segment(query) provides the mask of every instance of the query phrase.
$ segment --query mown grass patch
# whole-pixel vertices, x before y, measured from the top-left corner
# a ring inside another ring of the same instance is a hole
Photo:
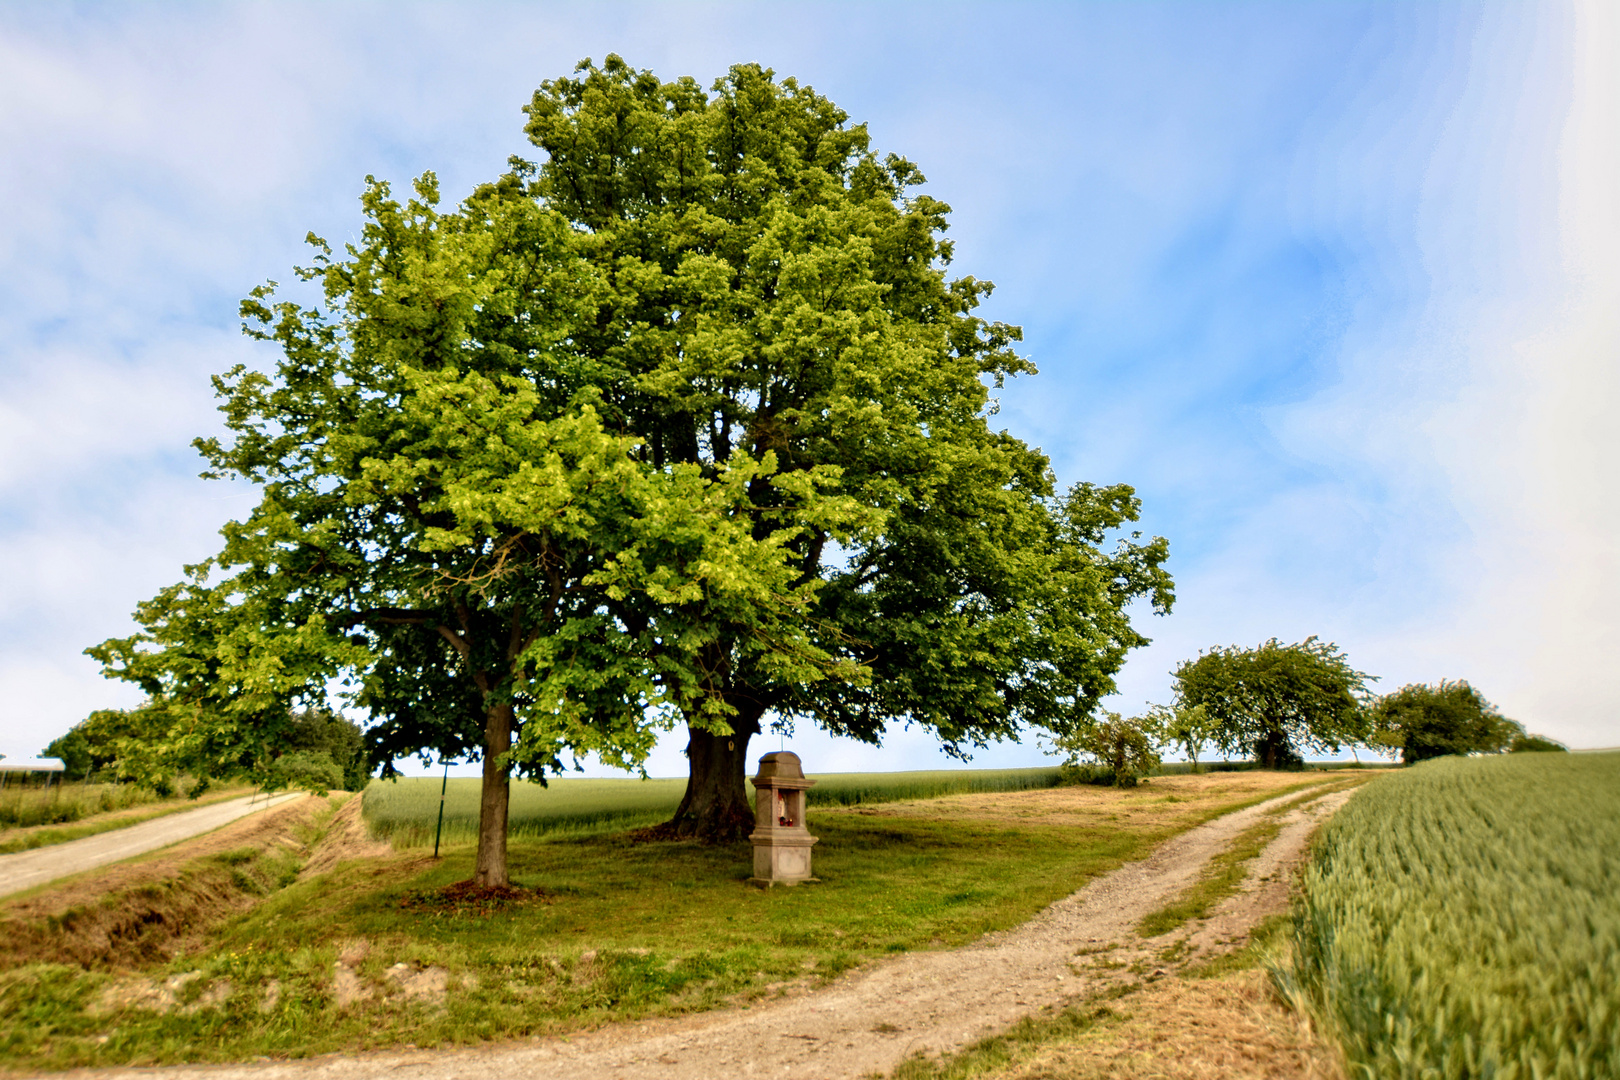
[[[1620,1075],[1620,753],[1587,755],[1535,754],[1429,761],[1381,780],[1359,795],[1324,828],[1304,880],[1304,895],[1295,918],[1296,966],[1278,971],[1279,984],[1309,1005],[1339,1038],[1354,1072],[1370,1077],[1576,1077]]]
[[[1075,1041],[1093,1030],[1101,1023],[1119,1019],[1119,1014],[1101,1002],[1089,1002],[1083,1006],[1072,1006],[1025,1017],[1005,1031],[979,1040],[952,1054],[937,1058],[920,1055],[909,1058],[890,1073],[891,1080],[967,1080],[1002,1074],[1040,1049]]]

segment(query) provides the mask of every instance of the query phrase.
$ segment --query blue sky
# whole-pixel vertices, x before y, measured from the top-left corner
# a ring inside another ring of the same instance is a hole
[[[758,61],[813,85],[870,127],[875,145],[917,161],[953,212],[958,271],[998,283],[987,313],[1019,325],[1041,374],[1006,388],[998,422],[1050,453],[1060,481],[1131,482],[1144,500],[1144,527],[1170,539],[1179,600],[1171,617],[1141,616],[1154,643],[1128,661],[1115,709],[1168,700],[1169,669],[1205,646],[1322,635],[1387,687],[1464,677],[1529,727],[1581,747],[1620,745],[1614,666],[1620,570],[1616,554],[1620,322],[1617,16],[1601,2],[1572,3],[342,4],[7,4],[0,13],[0,565],[0,753],[29,756],[95,707],[134,703],[130,689],[101,680],[84,646],[131,630],[131,608],[215,547],[218,526],[251,505],[252,492],[200,480],[190,439],[217,429],[208,375],[273,359],[237,332],[236,301],[265,278],[287,279],[309,230],[338,242],[356,232],[365,174],[403,182],[429,168],[458,196],[526,149],[519,110],[539,82],[612,51],[663,76],[711,80],[733,62]],[[940,761],[926,734],[896,731],[881,752],[800,732],[794,742],[814,768],[928,768]],[[1041,763],[1034,742],[981,753],[976,764]],[[648,765],[655,775],[681,772],[675,738]]]

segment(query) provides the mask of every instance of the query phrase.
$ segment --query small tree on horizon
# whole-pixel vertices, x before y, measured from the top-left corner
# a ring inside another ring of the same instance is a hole
[[[1240,750],[1266,768],[1298,767],[1306,751],[1339,750],[1342,745],[1365,740],[1366,717],[1362,698],[1372,677],[1351,667],[1338,645],[1313,637],[1287,646],[1274,637],[1252,650],[1236,646],[1215,647],[1177,666],[1172,674],[1178,707],[1205,706],[1218,744]]]
[[[1162,763],[1158,750],[1162,743],[1163,735],[1158,718],[1152,714],[1126,718],[1117,712],[1105,711],[1100,718],[1075,730],[1058,735],[1053,740],[1054,747],[1069,753],[1064,769],[1075,769],[1082,754],[1111,771],[1114,786],[1131,787]]]
[[[1149,710],[1168,744],[1179,746],[1189,757],[1192,772],[1196,774],[1202,771],[1198,758],[1199,753],[1206,744],[1214,740],[1217,733],[1217,726],[1209,716],[1207,706],[1199,704],[1191,706],[1154,706]]]

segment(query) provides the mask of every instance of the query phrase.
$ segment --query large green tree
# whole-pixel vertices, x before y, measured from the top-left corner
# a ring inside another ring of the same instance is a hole
[[[1215,647],[1177,666],[1172,678],[1178,706],[1203,706],[1221,747],[1250,755],[1267,769],[1299,764],[1305,751],[1338,750],[1341,745],[1365,741],[1366,717],[1362,700],[1370,677],[1352,668],[1340,648],[1313,636],[1300,643],[1285,645],[1273,637],[1256,648]]]
[[[611,57],[541,86],[528,108],[530,137],[545,156],[528,174],[534,196],[568,218],[609,289],[580,348],[592,357],[607,421],[644,437],[636,453],[658,468],[680,462],[711,472],[741,447],[756,456],[772,452],[784,472],[834,470],[842,492],[872,516],[844,542],[811,527],[788,539],[802,581],[819,585],[810,628],[819,647],[870,674],[867,679],[784,679],[740,651],[729,632],[716,635],[705,654],[728,719],[727,729],[689,721],[690,782],[670,828],[715,838],[739,837],[752,823],[744,782],[748,742],[768,712],[874,742],[892,719],[924,725],[959,755],[1034,724],[1062,731],[1088,719],[1129,649],[1146,642],[1124,615],[1127,604],[1146,596],[1161,613],[1172,602],[1164,541],[1131,536],[1106,552],[1104,538],[1138,515],[1130,488],[1078,485],[1060,496],[1044,456],[991,425],[993,386],[1034,368],[1013,350],[1019,330],[975,315],[991,284],[948,274],[953,245],[944,237],[949,206],[917,190],[925,178],[912,162],[873,151],[865,128],[809,88],[752,65],[737,66],[707,92],[691,79],[664,82]],[[769,508],[783,496],[760,486],[753,502]],[[784,527],[761,518],[756,534]]]

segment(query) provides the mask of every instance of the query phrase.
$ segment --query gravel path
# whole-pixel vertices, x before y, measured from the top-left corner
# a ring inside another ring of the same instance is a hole
[[[136,856],[211,831],[248,814],[303,797],[303,793],[286,793],[267,798],[261,795],[248,796],[167,815],[146,822],[42,848],[0,856],[0,896],[14,894],[57,879]]]
[[[1170,840],[1146,859],[1120,868],[1048,908],[1026,924],[954,951],[911,953],[852,973],[817,991],[743,1008],[610,1027],[573,1036],[441,1051],[395,1052],[246,1065],[103,1071],[97,1076],[143,1078],[204,1076],[249,1080],[368,1080],[385,1076],[455,1080],[624,1078],[628,1080],[708,1080],[717,1075],[854,1078],[886,1073],[911,1054],[949,1052],[1002,1029],[1043,1007],[1089,996],[1118,981],[1124,959],[1156,957],[1175,933],[1148,943],[1136,938],[1133,926],[1194,882],[1209,859],[1242,832],[1298,793],[1227,815]],[[1239,932],[1261,912],[1266,891],[1281,876],[1274,871],[1299,859],[1313,827],[1350,797],[1350,790],[1333,790],[1283,817],[1284,829],[1259,860],[1246,890],[1223,906],[1207,924],[1177,932],[1182,936]]]

